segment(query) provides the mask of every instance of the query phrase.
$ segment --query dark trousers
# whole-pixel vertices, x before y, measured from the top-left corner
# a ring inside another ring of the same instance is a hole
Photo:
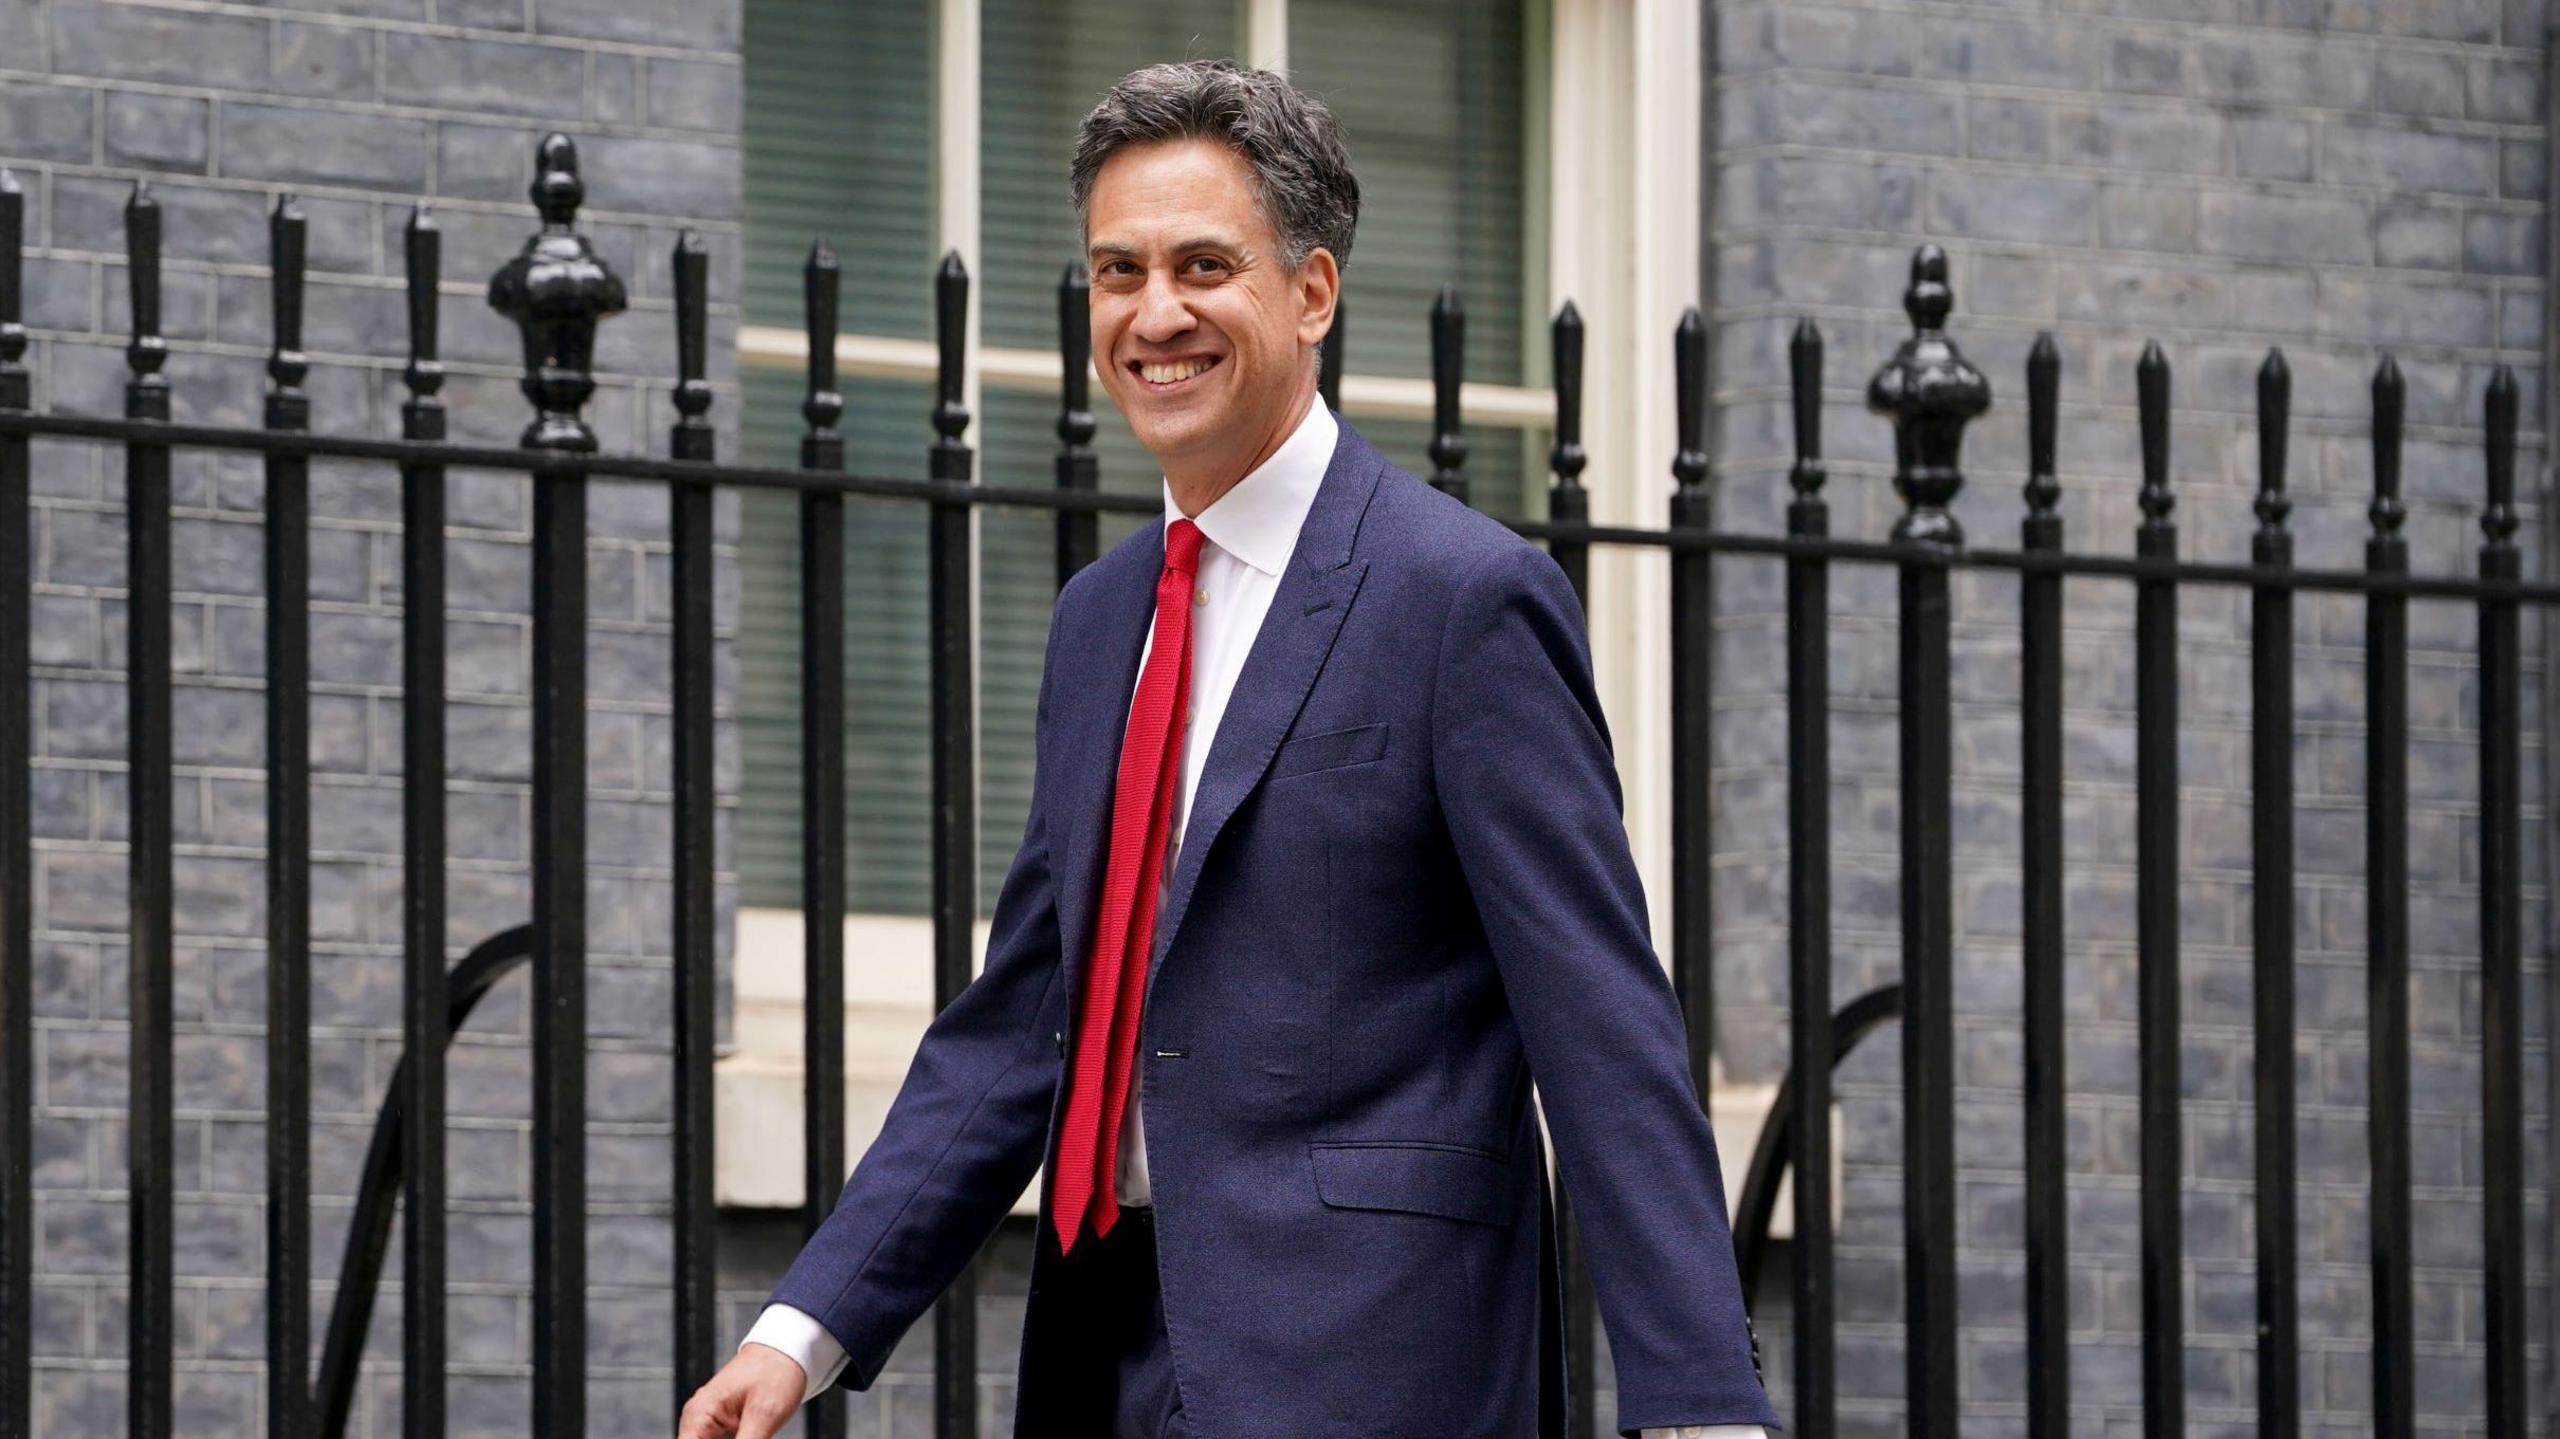
[[[1064,1322],[1066,1352],[1053,1355],[1062,1371],[1043,1406],[1077,1413],[1023,1414],[1025,1435],[1106,1436],[1110,1439],[1192,1439],[1174,1376],[1158,1277],[1153,1207],[1122,1208],[1109,1234],[1098,1237],[1086,1230],[1058,1264],[1056,1315]],[[1042,1242],[1055,1246],[1055,1234],[1044,1224]]]

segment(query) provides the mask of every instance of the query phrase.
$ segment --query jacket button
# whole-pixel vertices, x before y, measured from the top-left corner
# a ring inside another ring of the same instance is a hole
[[[1053,1040],[1057,1053],[1062,1057],[1064,1052],[1062,1031],[1053,1031]]]

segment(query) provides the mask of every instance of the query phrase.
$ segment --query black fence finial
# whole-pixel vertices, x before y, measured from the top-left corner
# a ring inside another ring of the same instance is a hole
[[[964,398],[966,339],[971,277],[957,249],[947,251],[935,274],[936,331],[938,344],[937,397],[931,421],[936,437],[928,457],[931,478],[966,481],[971,478],[972,454],[962,439],[972,419]]]
[[[266,422],[270,428],[299,429],[308,424],[309,399],[301,387],[310,367],[303,351],[303,309],[306,262],[306,215],[295,196],[287,194],[279,196],[270,216],[272,346],[266,369],[273,384],[266,401]]]
[[[23,321],[23,294],[24,190],[13,172],[0,167],[0,409],[26,409],[31,402],[31,372],[22,364],[29,340]]]
[[[2406,538],[2400,533],[2407,514],[2401,495],[2401,464],[2406,385],[2395,358],[2386,353],[2377,365],[2371,385],[2373,419],[2371,436],[2374,492],[2369,511],[2374,544],[2405,550]]]
[[[2260,540],[2283,539],[2292,503],[2286,491],[2291,389],[2290,368],[2280,348],[2271,347],[2260,369],[2257,389],[2259,424],[2260,478],[2253,509],[2260,522]]]
[[[715,458],[715,431],[707,416],[714,397],[706,377],[707,337],[708,246],[699,232],[689,227],[679,233],[672,254],[679,378],[671,399],[679,415],[670,432],[670,453],[674,458],[706,461]]]
[[[2059,350],[2050,331],[2040,332],[2027,359],[2028,417],[2028,476],[2023,493],[2029,510],[2022,527],[2023,542],[2030,548],[2056,548],[2061,542],[2061,522],[2057,510],[2061,495],[2056,462],[2058,430]]]
[[[1708,524],[1704,503],[1710,464],[1704,444],[1706,352],[1706,332],[1701,312],[1693,305],[1684,308],[1674,333],[1676,450],[1671,466],[1676,483],[1675,502],[1685,501],[1697,507],[1697,524]]]
[[[2170,431],[2170,366],[2158,342],[2148,340],[2136,366],[2139,440],[2142,474],[2138,503],[2143,517],[2140,528],[2143,533],[2166,534],[2173,530],[2172,513],[2176,504],[2169,477]]]
[[[2519,519],[2515,506],[2515,472],[2520,393],[2512,367],[2502,363],[2495,368],[2484,398],[2486,434],[2487,503],[2480,521],[2490,548],[2512,551]]]
[[[1893,530],[1894,539],[1952,546],[1963,544],[1962,528],[1948,509],[1963,484],[1960,457],[1964,426],[1987,409],[1992,398],[1989,382],[1943,333],[1952,302],[1946,251],[1932,242],[1921,246],[1913,256],[1904,306],[1916,332],[1876,374],[1868,387],[1868,408],[1886,416],[1896,429],[1897,471],[1893,486],[1909,507]]]
[[[538,412],[520,440],[525,448],[593,452],[598,440],[580,413],[595,387],[592,371],[595,332],[602,320],[627,308],[625,287],[587,240],[572,228],[584,194],[573,140],[556,131],[539,141],[535,177],[528,190],[544,225],[492,278],[487,297],[491,306],[517,324],[523,336],[525,377],[520,386]]]
[[[161,334],[161,209],[145,181],[136,181],[125,210],[128,250],[129,290],[132,331],[128,345],[127,419],[168,419],[169,415],[169,382],[161,371],[167,359],[166,341]]]
[[[1585,336],[1585,324],[1574,302],[1569,297],[1560,307],[1551,325],[1552,365],[1556,412],[1555,436],[1549,463],[1560,488],[1578,488],[1588,457],[1582,441],[1582,414]]]
[[[838,389],[836,350],[839,323],[840,263],[829,242],[822,237],[814,241],[804,264],[804,331],[807,348],[805,397],[801,408],[805,423],[801,447],[801,467],[811,469],[841,469],[844,462],[843,440],[837,428],[845,403]]]
[[[1821,492],[1828,476],[1823,465],[1820,427],[1825,347],[1819,329],[1809,317],[1800,319],[1792,334],[1789,347],[1791,403],[1795,457],[1790,472],[1790,484],[1796,495],[1792,508],[1819,515],[1826,507]]]
[[[1467,449],[1461,428],[1460,397],[1464,366],[1464,311],[1455,285],[1443,284],[1430,312],[1434,425],[1427,452],[1435,467],[1429,483],[1463,502],[1468,499],[1468,482],[1463,470]]]
[[[402,376],[410,395],[403,408],[405,438],[420,440],[439,440],[445,437],[444,406],[439,394],[445,374],[439,355],[438,314],[442,233],[425,204],[414,208],[403,232],[408,328],[408,360]]]

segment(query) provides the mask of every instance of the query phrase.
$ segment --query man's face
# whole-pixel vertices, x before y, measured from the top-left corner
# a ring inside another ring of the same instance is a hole
[[[1234,481],[1283,437],[1277,432],[1313,381],[1307,351],[1330,326],[1337,271],[1330,252],[1317,248],[1294,275],[1284,265],[1278,237],[1256,207],[1253,174],[1240,156],[1213,140],[1189,139],[1127,147],[1111,156],[1097,173],[1087,204],[1091,344],[1103,384],[1141,442],[1165,468]]]

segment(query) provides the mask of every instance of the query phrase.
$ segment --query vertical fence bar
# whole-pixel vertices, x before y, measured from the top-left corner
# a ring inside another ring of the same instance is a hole
[[[2529,1388],[2525,1190],[2528,1184],[2524,1131],[2523,991],[2521,967],[2522,880],[2521,653],[2518,601],[2508,596],[2484,596],[2479,606],[2480,710],[2482,1028],[2484,1261],[2488,1433],[2496,1439],[2521,1439],[2527,1432]],[[2521,574],[2513,493],[2519,391],[2510,366],[2496,368],[2485,397],[2487,493],[2479,571],[2484,580],[2512,582]]]
[[[15,689],[0,705],[0,1439],[32,1439],[32,1127],[33,1117],[31,761],[32,757],[31,590],[28,436],[0,435],[0,582],[0,677]],[[22,322],[23,190],[13,173],[0,168],[0,410],[23,412],[31,409],[31,377],[23,362],[28,339]]]
[[[670,485],[673,711],[675,1096],[674,1177],[675,1237],[673,1387],[677,1410],[717,1370],[714,1092],[716,905],[713,878],[716,862],[713,487],[702,482]],[[679,373],[669,442],[671,458],[704,462],[716,459],[715,430],[707,415],[714,398],[705,373],[709,250],[698,233],[686,228],[677,239],[672,255]]]
[[[934,946],[937,1012],[950,1004],[972,981],[976,906],[977,823],[972,601],[977,585],[972,529],[973,502],[965,497],[938,497],[929,513],[929,588]],[[931,420],[936,436],[929,453],[929,478],[957,485],[973,483],[973,454],[962,439],[971,417],[962,399],[969,278],[957,251],[946,253],[935,279],[939,393]],[[977,1432],[977,1281],[974,1263],[962,1269],[936,1302],[936,1432],[939,1439],[973,1439]]]
[[[2267,1439],[2295,1439],[2300,1430],[2300,1349],[2297,1268],[2295,1013],[2293,590],[2288,582],[2270,579],[2252,587],[2252,742],[2254,1094],[2259,1433]],[[2252,559],[2262,570],[2287,570],[2293,565],[2293,540],[2285,525],[2292,504],[2285,491],[2290,393],[2290,370],[2280,350],[2271,350],[2258,377],[2260,475]]]
[[[1584,321],[1570,298],[1561,305],[1551,327],[1556,417],[1555,436],[1550,455],[1549,519],[1563,523],[1582,523],[1589,519],[1589,496],[1579,479],[1589,459],[1582,442],[1582,411],[1585,335]],[[1589,609],[1588,582],[1589,542],[1577,540],[1552,541],[1549,551],[1564,571],[1587,616]]]
[[[1430,312],[1435,427],[1427,450],[1434,467],[1430,482],[1436,488],[1466,503],[1469,498],[1468,482],[1463,470],[1467,449],[1461,426],[1460,396],[1464,362],[1464,313],[1455,285],[1443,285]]]
[[[1828,724],[1828,566],[1820,555],[1798,554],[1787,560],[1790,1015],[1790,1071],[1794,1076],[1794,1295],[1794,1429],[1805,1434],[1832,1434],[1836,1424],[1831,1145],[1832,1066]],[[1790,347],[1795,454],[1787,533],[1816,540],[1829,534],[1820,437],[1823,372],[1823,341],[1811,320],[1799,320]]]
[[[2063,581],[2059,571],[2029,569],[2020,577],[2022,740],[2023,1079],[2025,1187],[2028,1420],[2029,1439],[2062,1439],[2069,1433],[2070,1347],[2065,1021],[2063,770]],[[2029,510],[2021,527],[2022,549],[2037,555],[2058,555],[2064,542],[2055,459],[2058,428],[2059,353],[2050,332],[2039,335],[2028,357],[2028,479],[2023,493]]]
[[[1896,488],[1908,507],[1892,534],[1908,551],[1901,563],[1899,632],[1903,978],[1904,1246],[1908,1428],[1914,1439],[1952,1439],[1957,1431],[1958,1370],[1953,1115],[1950,594],[1947,557],[1963,545],[1962,529],[1948,508],[1961,488],[1960,449],[1964,425],[1990,404],[1989,382],[1961,356],[1942,330],[1952,304],[1945,252],[1933,243],[1915,252],[1904,304],[1915,330],[1869,384],[1869,407],[1892,420],[1896,433]]]
[[[1092,493],[1099,489],[1098,459],[1093,448],[1098,423],[1090,405],[1090,355],[1089,282],[1083,265],[1071,262],[1064,268],[1059,285],[1059,341],[1062,366],[1061,407],[1056,429],[1061,444],[1055,462],[1057,488],[1070,493]],[[1060,509],[1056,519],[1056,579],[1059,587],[1098,555],[1099,516],[1095,511]]]
[[[586,649],[586,476],[572,460],[533,474],[532,994],[534,1019],[533,1431],[546,1437],[583,1435],[586,1413],[585,955]],[[556,132],[540,140],[531,193],[544,227],[490,282],[489,303],[523,329],[527,373],[522,387],[539,412],[522,437],[524,447],[572,456],[594,451],[597,439],[579,414],[594,389],[591,367],[596,325],[627,304],[622,285],[573,226],[583,195],[573,142]]]
[[[2185,1400],[2182,1290],[2179,934],[2177,589],[2174,579],[2147,577],[2136,580],[2137,972],[2139,1042],[2141,1288],[2146,1439],[2172,1439],[2183,1431]],[[2177,540],[2169,475],[2170,366],[2156,342],[2151,342],[2136,365],[2142,464],[2137,556],[2174,561]]]
[[[130,1233],[128,1432],[134,1439],[167,1439],[172,1422],[174,1092],[172,1026],[173,886],[170,447],[138,440],[127,445],[130,902],[131,1083],[128,1146]],[[161,371],[168,355],[160,330],[161,210],[145,185],[137,182],[126,210],[132,333],[128,348],[127,419],[167,421],[171,390]]]
[[[445,959],[447,814],[446,786],[446,475],[440,463],[402,466],[403,820],[404,1093],[402,1239],[403,1432],[410,1439],[434,1439],[445,1427],[447,1227],[445,1133],[449,989]],[[403,376],[411,397],[403,406],[403,438],[431,443],[446,438],[437,322],[442,235],[422,206],[412,213],[404,235],[411,358]]]
[[[269,1433],[279,1439],[308,1432],[310,1283],[309,1026],[310,952],[308,457],[271,452],[265,456],[265,514],[267,819],[267,1254],[266,1379]],[[299,432],[308,429],[310,402],[301,387],[309,366],[301,348],[307,217],[293,197],[284,196],[270,215],[272,347],[264,419],[271,432]]]
[[[2414,1431],[2414,1331],[2409,1138],[2406,596],[2374,592],[2367,600],[2367,865],[2369,1045],[2374,1416],[2377,1439],[2407,1439]],[[2400,455],[2405,386],[2395,361],[2386,355],[2372,380],[2374,489],[2366,567],[2376,574],[2405,574],[2408,556],[2400,489]]]
[[[1339,413],[1341,408],[1340,388],[1344,370],[1347,342],[1347,306],[1338,294],[1333,319],[1326,336],[1319,348],[1319,394],[1328,407]]]
[[[836,1203],[845,1174],[843,1126],[843,920],[846,904],[844,497],[836,491],[804,490],[799,504],[800,575],[804,959],[804,1056],[805,1232],[814,1234]],[[808,363],[800,464],[810,470],[838,471],[844,466],[844,442],[836,427],[845,407],[837,386],[836,355],[841,270],[832,248],[823,239],[814,244],[803,271]],[[807,1426],[811,1439],[843,1439],[847,1417],[841,1391],[830,1389],[809,1404]]]
[[[1670,597],[1671,843],[1671,980],[1683,1015],[1691,1077],[1701,1101],[1712,1094],[1716,1015],[1713,967],[1713,798],[1712,794],[1713,572],[1711,552],[1702,549],[1672,550],[1667,557]],[[1713,528],[1709,456],[1704,447],[1707,328],[1694,305],[1680,315],[1673,335],[1675,448],[1668,511],[1670,527],[1702,532]],[[1575,1265],[1568,1273],[1573,1358],[1588,1376],[1594,1349],[1589,1333],[1592,1296],[1577,1250]],[[1576,1433],[1592,1433],[1589,1413],[1578,1411]],[[1559,1236],[1568,1235],[1559,1206]]]

